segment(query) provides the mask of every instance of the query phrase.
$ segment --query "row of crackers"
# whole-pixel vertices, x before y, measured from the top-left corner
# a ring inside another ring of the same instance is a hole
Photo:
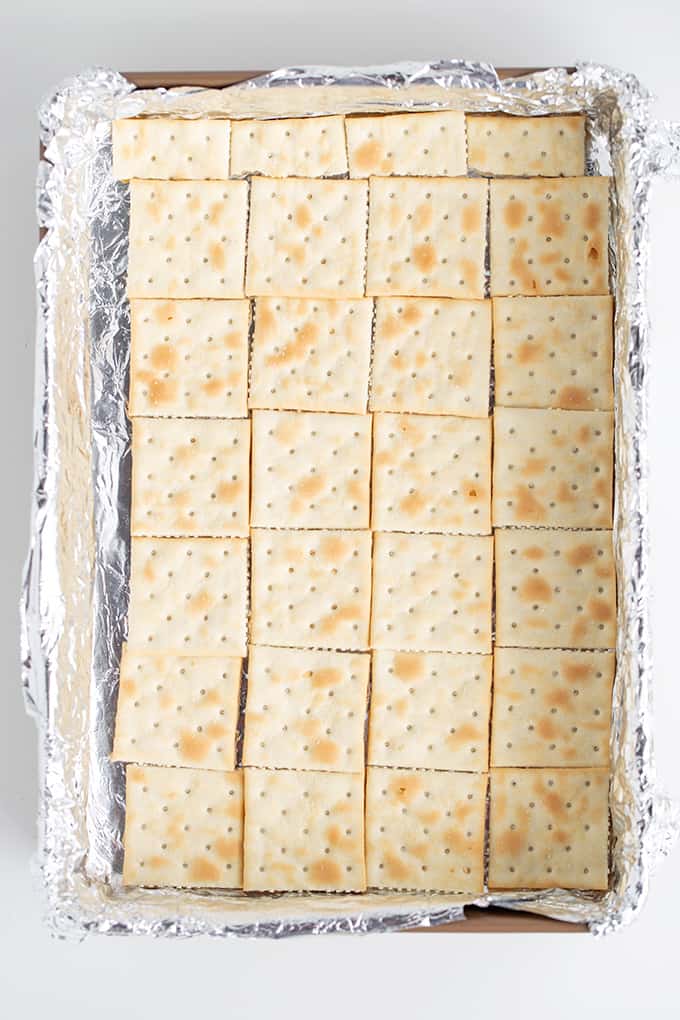
[[[585,119],[580,115],[532,118],[461,114],[457,110],[372,116],[325,116],[253,120],[138,118],[113,122],[113,172],[119,180],[134,178],[196,180],[262,175],[272,177],[364,177],[374,175],[463,176],[470,172],[491,176],[579,176],[585,172]]]
[[[493,767],[605,767],[609,760],[609,710],[614,668],[614,653],[510,648],[497,649],[493,662],[490,655],[377,651],[369,654],[280,648],[258,645],[249,649],[247,698],[243,726],[242,762],[245,766],[323,771],[362,772],[365,765],[452,771],[487,771],[490,760]],[[243,661],[238,657],[141,656],[126,651],[121,665],[119,702],[113,751],[113,760],[226,771],[236,768],[239,703]],[[370,667],[372,689],[366,754],[363,748]],[[491,711],[492,667],[494,674],[494,699]]]
[[[370,767],[362,774],[245,768],[231,772],[132,766],[127,769],[124,883],[132,885],[225,888],[252,891],[304,891],[363,892],[366,888],[477,894],[483,893],[487,790],[490,786],[488,885],[489,889],[550,888],[606,889],[608,881],[608,769],[492,769],[490,773],[447,772]]]
[[[489,235],[490,291],[493,296],[608,294],[608,177],[520,179],[372,177],[367,181],[256,177],[250,180],[184,182],[134,179],[130,182],[130,226],[127,291],[130,298],[233,298],[255,296],[356,299],[365,296],[419,296],[482,299],[487,287],[485,260]]]
[[[497,408],[492,419],[381,413],[364,415],[305,412],[253,411],[251,420],[133,418],[131,535],[155,537],[248,537],[250,528],[367,529],[384,532],[428,532],[479,535],[490,534],[491,526],[612,527],[613,473],[613,414],[605,412]]]
[[[313,299],[259,298],[251,303],[245,300],[132,300],[131,305],[131,358],[129,411],[130,416],[230,418],[246,417],[250,409],[359,413],[376,411],[485,417],[489,414],[492,343],[495,378],[495,406],[591,410],[613,409],[612,364],[613,309],[611,296],[497,298],[483,301],[422,298],[382,298],[351,301]],[[249,357],[249,335],[252,330],[252,352]]]

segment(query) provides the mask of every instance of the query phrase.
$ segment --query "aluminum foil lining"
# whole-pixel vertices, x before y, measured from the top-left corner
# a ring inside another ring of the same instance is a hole
[[[38,174],[37,209],[43,235],[35,259],[38,307],[37,328],[32,532],[21,597],[23,683],[26,705],[38,723],[41,775],[39,863],[44,881],[47,919],[55,933],[81,936],[89,932],[286,936],[300,933],[365,932],[464,920],[465,897],[421,894],[309,895],[260,895],[208,891],[124,889],[121,883],[123,799],[123,767],[109,762],[120,654],[128,603],[130,432],[124,409],[128,382],[129,314],[124,292],[128,219],[128,190],[111,175],[111,122],[114,117],[136,115],[263,117],[334,112],[448,108],[533,115],[585,111],[588,125],[588,171],[613,176],[610,258],[615,297],[616,489],[614,532],[620,603],[612,731],[611,838],[611,889],[605,894],[554,891],[480,896],[474,903],[522,910],[587,924],[594,933],[611,932],[630,922],[641,908],[654,863],[671,848],[680,830],[679,810],[662,794],[655,772],[651,711],[647,481],[647,375],[650,338],[646,296],[649,188],[656,174],[680,175],[680,124],[658,124],[650,118],[650,97],[634,77],[606,67],[583,64],[573,74],[558,68],[502,82],[491,65],[441,61],[373,68],[291,67],[229,89],[182,88],[138,91],[116,71],[95,68],[64,82],[43,104],[40,120],[44,154]]]

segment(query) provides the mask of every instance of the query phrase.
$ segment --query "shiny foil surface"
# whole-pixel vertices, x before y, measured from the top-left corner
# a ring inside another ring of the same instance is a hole
[[[37,721],[40,751],[39,864],[45,884],[47,918],[54,933],[81,937],[88,932],[237,935],[280,937],[302,933],[365,932],[464,920],[465,896],[394,893],[249,895],[226,891],[124,888],[121,883],[124,767],[109,761],[117,694],[119,655],[126,629],[129,565],[130,426],[125,412],[129,362],[129,312],[125,294],[128,222],[128,187],[112,179],[111,122],[115,117],[143,115],[261,117],[341,112],[452,109],[534,115],[583,111],[587,117],[588,172],[612,175],[610,258],[612,288],[616,299],[615,346],[616,489],[614,530],[619,606],[617,660],[611,741],[611,879],[607,894],[557,890],[485,895],[473,901],[480,906],[497,905],[587,924],[594,933],[609,933],[630,922],[643,904],[654,862],[671,849],[680,828],[678,810],[662,793],[655,773],[651,708],[652,663],[650,650],[647,485],[647,376],[650,339],[646,297],[649,189],[655,175],[680,173],[680,125],[653,122],[649,96],[635,78],[604,66],[582,65],[573,73],[557,68],[502,81],[490,65],[443,61],[372,68],[292,67],[228,89],[181,88],[138,91],[117,72],[96,68],[64,82],[41,108],[42,158],[38,174],[37,209],[43,235],[35,257],[38,317],[37,329],[32,530],[21,599],[23,686],[27,708]]]

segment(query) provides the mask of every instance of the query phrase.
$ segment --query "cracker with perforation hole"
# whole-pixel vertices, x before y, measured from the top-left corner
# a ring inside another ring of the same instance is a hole
[[[488,775],[459,772],[422,771],[368,767],[366,786],[366,860],[368,886],[375,888],[452,892],[482,892],[484,884],[484,834]]]
[[[127,290],[128,297],[203,298],[235,298],[243,295],[248,189],[246,181],[153,181],[131,180],[130,185],[130,218]]]
[[[112,759],[168,766],[192,766],[203,769],[232,770],[236,767],[236,734],[242,659],[228,657],[204,658],[134,655],[123,649]]]
[[[496,648],[494,664],[494,700],[492,730],[491,761],[493,766],[606,766],[609,761],[609,737],[612,689],[615,665],[615,653]]]
[[[229,156],[230,122],[226,120],[180,120],[161,117],[157,118],[124,119],[114,121],[112,126],[113,144],[113,176],[126,182],[132,178],[171,179],[184,180],[223,179],[229,177]]]
[[[488,767],[488,739],[491,696],[492,656],[464,654],[375,651],[373,655],[367,762],[371,765],[470,771],[485,771]]]
[[[191,768],[171,768],[131,765],[126,769],[126,812],[124,842],[123,884],[139,886],[238,888],[242,886],[243,864],[242,844],[243,822],[243,788],[241,771],[222,772]]]
[[[248,295],[270,295],[348,299],[362,297],[364,293],[365,243],[367,208],[367,184],[363,181],[306,179],[293,178],[282,179],[254,178],[251,183],[246,289]]]
[[[410,651],[443,651],[487,653],[491,651],[491,629],[493,537],[464,537],[430,534],[376,533],[374,542],[372,620],[371,625],[372,648]]]
[[[495,538],[496,643],[501,646],[545,648],[605,649],[614,648],[616,640],[616,582],[611,531],[497,529]]]
[[[348,173],[343,118],[339,116],[234,121],[232,127],[231,158],[231,176],[255,174],[271,177],[330,177]]]
[[[466,174],[466,143],[464,114],[456,111],[441,111],[359,117],[349,117],[345,120],[350,172],[351,177],[398,175],[437,176],[453,177]]]
[[[468,167],[472,170],[488,176],[501,175],[507,176],[576,177],[583,175],[585,168],[585,119],[583,115],[526,117],[495,115],[467,115]]]
[[[530,526],[611,528],[613,508],[613,416],[611,412],[554,410],[498,407],[494,413],[493,522],[495,526]]]
[[[488,534],[490,529],[491,479],[491,419],[478,420],[445,416],[394,414],[375,414],[374,419],[372,493],[372,527],[377,531],[438,532],[464,534]]]
[[[455,179],[398,177],[392,178],[374,178],[370,182],[366,293],[370,295],[402,295],[463,298],[483,298],[485,279],[484,268],[488,185],[485,180],[462,178]]]
[[[130,594],[128,613],[128,650],[140,654],[158,653],[201,656],[246,655],[246,630],[248,543],[247,539],[181,538],[133,538],[131,544]]]
[[[307,769],[317,771],[362,772],[364,764],[364,736],[369,668],[369,655],[361,654],[250,646],[247,701],[245,717],[243,759],[244,765],[274,768]]]
[[[244,888],[251,891],[361,891],[366,888],[364,850],[364,775],[281,770],[275,771],[245,768]]]
[[[131,300],[131,330],[129,415],[225,418],[247,417],[249,303],[245,300],[217,301],[211,300],[169,301]]]
[[[365,413],[367,405],[373,302],[367,298],[353,301],[267,297],[255,300],[254,326],[249,403],[250,408]]]
[[[470,417],[486,417],[489,412],[491,344],[491,309],[489,301],[469,301],[442,299],[397,297],[376,299],[373,364],[370,409],[427,414],[452,414]]]
[[[609,296],[562,296],[554,297],[493,298],[495,385],[496,406],[554,407],[569,410],[613,410],[613,298]]]
[[[330,528],[365,528],[369,527],[371,459],[371,416],[288,411],[257,411],[253,411],[252,497],[251,523],[258,527]]]
[[[162,536],[205,536],[214,537],[249,536],[249,520],[250,422],[246,419],[228,420],[209,420],[170,418],[134,418],[132,425],[132,475],[131,530],[133,535]]]
[[[371,535],[369,531],[335,530],[303,531],[254,529],[251,534],[251,638],[253,643],[297,647],[361,651],[367,649],[371,596]]]
[[[491,180],[490,185],[490,258],[492,295],[555,295],[608,294],[608,205],[609,177],[578,177],[566,179],[536,180]]]
[[[506,889],[570,888],[603,890],[608,888],[608,836],[609,816],[608,805],[609,773],[607,769],[492,769],[490,787],[489,888]]]

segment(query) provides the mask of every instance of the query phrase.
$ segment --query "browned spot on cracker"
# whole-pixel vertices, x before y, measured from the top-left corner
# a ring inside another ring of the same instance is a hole
[[[545,579],[539,576],[534,575],[525,579],[521,585],[519,591],[520,596],[527,601],[540,601],[547,602],[552,599],[552,589]]]
[[[200,857],[194,859],[191,863],[189,871],[189,878],[193,881],[202,885],[213,883],[219,881],[219,870],[214,864],[205,858]]]
[[[312,862],[309,867],[309,873],[313,882],[320,885],[326,885],[331,886],[338,885],[341,881],[342,876],[340,867],[336,861],[328,858],[323,858]]]
[[[399,505],[401,510],[405,513],[411,516],[415,515],[421,511],[427,502],[419,491],[414,491],[414,492],[407,494],[401,501]]]
[[[613,615],[613,608],[611,604],[603,599],[595,598],[591,598],[588,603],[590,614],[593,620],[600,622],[605,622],[611,619]]]
[[[189,608],[192,613],[197,613],[204,612],[212,606],[213,602],[212,598],[207,591],[201,591],[194,597],[187,602]]]
[[[436,255],[434,247],[431,243],[423,243],[413,247],[413,260],[418,269],[422,272],[427,273],[431,271],[436,263]]]
[[[516,356],[518,363],[523,365],[532,363],[540,359],[543,354],[543,349],[542,345],[528,341],[524,341],[519,345]]]
[[[520,201],[516,199],[507,201],[504,211],[504,219],[506,226],[510,229],[517,229],[522,223],[526,215],[526,204]]]
[[[224,837],[218,837],[214,843],[215,850],[220,857],[227,860],[235,857],[238,855],[240,848],[240,844],[238,840],[230,840]]]
[[[150,360],[153,368],[160,370],[173,370],[176,368],[178,359],[176,350],[168,344],[158,344],[151,350]]]
[[[178,387],[175,379],[160,379],[154,378],[149,385],[149,395],[150,403],[154,406],[166,404],[175,401]]]
[[[410,803],[415,799],[422,788],[422,779],[417,775],[405,775],[393,778],[389,785],[389,790],[396,800],[406,805]]]
[[[559,391],[557,401],[560,406],[567,409],[573,408],[574,409],[586,408],[590,406],[591,401],[587,390],[581,387],[573,386],[566,386]]]
[[[545,550],[539,546],[529,546],[524,552],[524,558],[534,561],[540,560],[545,557]]]
[[[218,377],[214,377],[202,383],[202,390],[209,396],[217,396],[224,388],[224,381]]]
[[[529,477],[538,475],[545,471],[547,464],[547,460],[544,458],[529,457],[522,465],[522,474]]]
[[[507,829],[498,839],[496,845],[497,852],[501,855],[515,856],[520,854],[523,849],[525,838],[522,832],[518,830]]]
[[[582,544],[567,552],[567,559],[569,564],[576,568],[592,563],[595,559],[596,554],[594,545],[590,545]]]
[[[602,213],[600,205],[596,202],[589,202],[586,207],[584,215],[583,224],[586,230],[594,230],[600,225],[602,217]]]
[[[281,346],[279,350],[267,355],[266,360],[267,365],[283,364],[304,356],[307,350],[314,342],[318,336],[318,328],[314,322],[306,322],[299,330],[294,340]]]
[[[328,667],[312,670],[311,685],[315,688],[325,688],[337,684],[341,681],[341,676],[340,671],[336,668]]]
[[[466,205],[463,211],[461,219],[461,225],[464,232],[469,233],[475,232],[480,229],[481,221],[481,215],[479,207],[475,205]]]
[[[311,745],[310,752],[310,757],[316,762],[328,765],[336,764],[340,755],[340,749],[335,741],[328,739],[321,739],[316,741]]]
[[[306,228],[311,222],[312,218],[309,209],[306,205],[301,204],[296,207],[294,218],[296,225],[302,229]]]
[[[334,632],[340,624],[358,619],[361,615],[358,607],[354,606],[344,606],[322,618],[319,624],[319,629],[320,633],[326,635]]]
[[[298,495],[306,499],[315,497],[324,490],[325,483],[325,479],[323,475],[319,474],[312,474],[298,482],[297,491]]]
[[[424,671],[424,661],[421,656],[407,653],[395,653],[393,660],[393,667],[394,675],[402,680],[411,680],[421,678]]]
[[[396,882],[405,881],[409,879],[410,873],[408,866],[397,857],[389,852],[385,852],[383,861],[387,875]]]
[[[343,538],[338,535],[327,535],[322,540],[320,544],[320,553],[324,560],[336,563],[340,562],[347,554],[348,550],[347,542]]]
[[[425,230],[430,224],[432,220],[432,206],[428,203],[423,203],[416,208],[414,216],[414,226],[417,231]]]
[[[545,740],[553,739],[559,735],[559,731],[550,719],[546,717],[541,717],[536,724],[536,729],[539,736]]]
[[[199,762],[204,759],[209,749],[209,744],[207,738],[201,734],[184,731],[180,734],[179,745],[180,757],[184,760],[194,762]]]
[[[535,497],[532,491],[526,485],[517,485],[514,492],[513,510],[517,518],[524,519],[528,518],[534,521],[539,521],[545,518],[545,508],[541,502]]]
[[[370,139],[360,145],[355,152],[354,157],[357,168],[361,170],[369,170],[379,163],[382,157],[382,148],[378,141],[374,139]]]

